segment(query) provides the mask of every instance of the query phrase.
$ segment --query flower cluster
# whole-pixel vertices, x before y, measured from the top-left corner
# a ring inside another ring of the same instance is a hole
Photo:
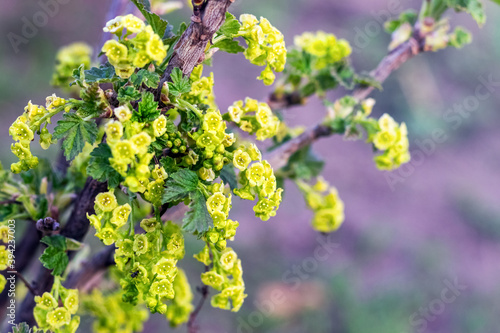
[[[329,185],[324,179],[320,177],[315,185],[312,186],[300,180],[297,181],[297,184],[304,196],[307,204],[314,213],[314,217],[312,221],[312,227],[316,230],[322,232],[331,232],[335,231],[340,227],[344,220],[344,202],[339,198],[337,190]]]
[[[313,68],[319,70],[337,62],[338,62],[347,57],[351,54],[352,50],[348,42],[343,39],[338,40],[335,35],[326,33],[322,31],[319,31],[315,33],[316,34],[307,32],[299,36],[296,36],[294,42],[299,48],[313,56]]]
[[[201,64],[195,67],[190,77],[191,90],[184,99],[190,103],[198,105],[200,104],[204,104],[208,105],[211,109],[216,109],[217,107],[215,103],[215,97],[213,89],[214,83],[214,75],[212,71],[209,76],[202,76],[203,70],[203,65]]]
[[[211,297],[211,305],[218,308],[228,310],[235,312],[239,311],[247,295],[244,293],[245,287],[242,275],[243,274],[241,262],[236,253],[230,248],[220,251],[205,246],[199,254],[195,255],[196,259],[208,266],[212,263],[212,270],[201,274],[201,279],[204,284],[211,287],[221,292]]]
[[[98,289],[94,289],[91,293],[82,299],[82,307],[85,313],[90,314],[95,317],[93,325],[93,331],[97,333],[117,332],[128,333],[139,332],[143,331],[143,324],[149,318],[149,313],[144,305],[135,305],[128,303],[122,301],[121,293],[117,292],[111,293],[107,295],[103,295]]]
[[[223,183],[214,183],[207,188],[213,194],[207,198],[207,203],[206,203],[208,211],[212,218],[214,225],[214,227],[206,233],[205,238],[209,243],[214,245],[217,250],[221,251],[226,249],[227,239],[233,239],[236,233],[236,230],[239,225],[239,223],[228,218],[231,207],[231,202],[232,196],[229,189],[225,187]]]
[[[152,313],[158,312],[162,314],[167,314],[167,305],[163,300],[172,300],[176,298],[175,280],[179,271],[176,262],[184,257],[184,239],[180,227],[170,222],[163,225],[155,218],[143,219],[140,224],[145,233],[127,236],[117,241],[117,249],[115,253],[115,259],[118,269],[121,273],[120,285],[125,292],[123,296],[124,301],[137,304],[139,297],[144,301]],[[177,303],[177,307],[188,307],[187,303],[186,290],[187,281],[182,281],[183,285],[181,289],[180,299],[172,302]]]
[[[236,123],[242,130],[251,134],[255,133],[257,140],[263,141],[276,135],[279,129],[280,123],[278,117],[274,115],[268,104],[263,102],[259,103],[257,100],[246,98],[245,102],[241,101],[236,101],[233,105],[229,107],[227,117],[225,114],[225,117]]]
[[[244,53],[245,57],[253,64],[260,66],[266,66],[262,72],[258,79],[263,81],[265,85],[271,85],[275,79],[275,75],[273,71],[280,72],[284,70],[286,59],[286,50],[284,38],[281,32],[271,25],[269,21],[262,17],[258,20],[255,16],[248,14],[244,14],[239,17],[242,25],[238,34],[244,38],[248,46]]]
[[[65,99],[58,97],[55,94],[46,98],[46,107],[32,104],[31,100],[25,108],[25,112],[15,120],[9,129],[9,133],[16,142],[11,145],[11,151],[19,158],[19,162],[11,164],[11,172],[18,173],[35,168],[38,164],[38,158],[32,155],[30,148],[31,141],[34,140],[34,133],[37,132],[40,134],[40,144],[43,149],[47,149],[54,141],[46,126],[50,121],[51,116],[57,113],[63,109],[68,110],[72,106]],[[44,123],[45,127],[41,128]]]
[[[88,44],[81,42],[76,42],[61,48],[56,55],[56,64],[52,79],[52,85],[59,87],[66,90],[70,90],[69,84],[74,80],[73,76],[73,70],[77,68],[81,65],[83,65],[85,69],[89,69],[91,65],[92,48]]]
[[[258,201],[253,209],[257,217],[266,222],[270,217],[275,216],[281,202],[283,189],[277,187],[276,178],[270,165],[267,161],[262,160],[261,153],[255,145],[251,144],[248,148],[243,146],[238,148],[234,153],[233,158],[233,165],[240,170],[239,177],[239,181],[243,188],[234,189],[234,193],[242,199],[253,200],[257,197]]]
[[[38,326],[38,329],[47,330],[56,333],[75,333],[80,323],[80,316],[74,316],[77,312],[79,305],[79,300],[78,291],[75,289],[66,289],[60,285],[60,281],[57,277],[54,285],[50,293],[46,292],[41,296],[35,296],[35,301],[36,305],[34,309],[34,316]]]
[[[166,49],[160,36],[154,33],[151,26],[146,26],[142,20],[131,14],[124,16],[119,16],[108,22],[103,30],[111,33],[117,36],[120,40],[108,40],[103,46],[102,50],[107,56],[109,61],[115,68],[116,74],[122,78],[128,78],[133,74],[136,68],[141,68],[152,62],[161,63],[166,56]],[[129,38],[132,34],[136,34],[133,38]]]
[[[168,176],[163,167],[156,164],[151,172],[150,168],[150,164],[155,154],[149,152],[151,143],[160,138],[164,140],[169,140],[169,135],[167,132],[167,120],[165,116],[161,115],[150,124],[141,123],[130,120],[132,115],[128,105],[117,107],[114,112],[119,121],[112,121],[106,124],[107,144],[111,147],[112,157],[110,160],[111,165],[121,176],[125,177],[125,185],[133,192],[144,193],[145,198],[155,206],[159,206],[163,187],[165,180]],[[185,151],[186,147],[181,145],[179,140],[173,140],[177,143],[175,149],[180,149]],[[172,148],[174,143],[170,141]]]
[[[172,327],[175,327],[183,323],[187,322],[192,311],[194,307],[192,303],[193,295],[187,277],[185,273],[182,269],[178,269],[178,271],[173,283],[173,287],[175,295],[171,302],[168,306],[166,315],[169,322]]]
[[[398,167],[402,164],[406,163],[410,160],[409,145],[407,128],[404,122],[398,125],[390,115],[384,114],[378,121],[377,133],[369,138],[374,145],[379,150],[384,151],[383,155],[379,155],[374,158],[377,167],[382,170],[392,170]]]
[[[129,216],[133,210],[129,204],[119,205],[113,191],[99,193],[96,197],[94,207],[96,214],[90,215],[86,214],[91,224],[96,230],[95,236],[99,238],[106,245],[110,245],[116,242],[116,240],[120,237],[119,230],[122,227],[127,224]]]
[[[196,141],[196,146],[201,152],[203,159],[203,165],[198,171],[200,178],[206,181],[213,181],[215,178],[215,172],[220,171],[224,166],[230,162],[229,155],[225,148],[231,147],[235,141],[234,134],[229,134],[225,132],[227,124],[223,120],[219,110],[214,109],[210,109],[203,115],[201,128],[196,132],[190,135],[192,139]]]

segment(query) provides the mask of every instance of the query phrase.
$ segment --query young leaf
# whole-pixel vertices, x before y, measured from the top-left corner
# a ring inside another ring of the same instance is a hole
[[[175,96],[179,96],[183,94],[188,93],[191,89],[191,85],[188,78],[183,75],[182,71],[178,68],[174,68],[172,72],[170,77],[172,81],[168,83],[170,93]]]
[[[90,155],[91,156],[87,167],[87,174],[93,178],[101,182],[108,181],[108,187],[113,188],[118,187],[123,178],[110,164],[109,160],[112,156],[111,149],[106,143],[102,142],[94,149]]]
[[[40,257],[40,261],[46,269],[54,270],[51,272],[54,276],[63,274],[69,262],[68,257],[66,253],[66,242],[65,237],[59,235],[54,236],[46,236],[40,241],[42,242],[48,245],[48,246]]]
[[[71,160],[77,156],[83,149],[86,143],[92,144],[95,142],[98,130],[94,120],[85,121],[81,117],[74,113],[65,113],[62,120],[58,121],[54,131],[54,139],[60,139],[64,138],[63,144],[64,154],[67,160]]]
[[[109,65],[101,65],[99,68],[93,67],[90,69],[84,71],[85,75],[85,83],[99,83],[112,82],[118,80],[118,78],[115,74],[115,70],[113,66]]]
[[[221,41],[214,44],[213,47],[219,48],[222,51],[226,51],[224,52],[236,54],[240,52],[244,52],[245,50],[239,43],[237,40],[232,40],[226,39]]]
[[[167,21],[162,19],[159,15],[151,12],[150,5],[148,0],[132,0],[132,1],[143,15],[148,22],[151,26],[154,32],[161,37],[164,36],[165,31],[167,27],[168,23]]]
[[[169,176],[166,182],[165,187],[165,191],[163,195],[162,204],[182,199],[188,196],[192,192],[196,190],[198,185],[199,179],[195,172],[187,169],[181,169]]]
[[[142,122],[143,123],[152,121],[156,119],[160,115],[160,111],[158,108],[158,103],[154,99],[154,95],[150,92],[145,92],[142,97],[142,101],[138,103],[138,111],[133,112],[132,119],[134,121]]]
[[[240,22],[236,19],[234,15],[228,12],[226,12],[226,16],[225,21],[221,27],[219,31],[220,34],[230,37],[232,37],[238,33],[241,26]]]
[[[486,17],[484,11],[482,2],[479,0],[446,0],[448,6],[458,12],[463,11],[469,13],[479,26],[482,26],[486,21]]]
[[[141,93],[132,86],[128,86],[126,87],[120,87],[117,94],[117,98],[120,103],[124,104],[131,101],[140,99],[141,95]]]
[[[207,209],[205,197],[201,191],[197,190],[190,194],[191,202],[189,206],[190,210],[186,214],[183,220],[183,224],[182,229],[187,232],[192,233],[196,233],[201,234],[209,230],[213,226],[213,222],[212,218]]]
[[[131,78],[131,82],[137,87],[140,88],[143,82],[147,87],[152,88],[157,88],[159,83],[160,78],[158,74],[154,72],[149,72],[149,71],[145,69],[141,69],[136,73],[132,74]]]

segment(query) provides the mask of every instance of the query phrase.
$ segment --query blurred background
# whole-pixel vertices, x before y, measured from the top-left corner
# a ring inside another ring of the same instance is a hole
[[[361,141],[345,141],[341,136],[324,139],[315,145],[315,151],[326,159],[324,177],[338,189],[346,207],[346,220],[338,232],[329,236],[319,235],[310,228],[311,214],[293,183],[286,183],[284,202],[276,217],[265,223],[251,215],[251,204],[238,201],[233,204],[232,217],[241,224],[232,246],[242,259],[248,297],[239,313],[212,309],[207,303],[198,318],[201,333],[239,332],[353,332],[357,333],[448,332],[498,332],[500,307],[500,137],[498,129],[500,122],[500,27],[500,8],[489,2],[486,6],[487,24],[480,30],[469,16],[450,13],[452,27],[461,23],[473,32],[474,42],[462,50],[453,49],[420,55],[395,72],[384,85],[384,91],[371,95],[378,100],[373,112],[378,116],[385,112],[408,124],[413,161],[398,171],[387,173],[375,169],[371,147]],[[0,1],[0,28],[4,37],[0,40],[0,137],[0,158],[5,167],[16,159],[10,152],[8,128],[30,100],[40,104],[54,91],[49,85],[57,48],[75,41],[84,41],[97,47],[110,0],[62,1],[57,13],[31,37],[17,46],[17,53],[7,37],[10,32],[20,35],[24,22],[42,9],[43,0]],[[335,1],[313,0],[237,0],[230,8],[234,14],[248,13],[265,16],[284,33],[288,45],[292,44],[294,35],[307,31],[325,30],[349,41],[353,47],[353,64],[358,71],[373,69],[386,53],[390,37],[383,30],[382,21],[408,8],[420,9],[420,1],[410,0]],[[255,79],[261,70],[249,64],[242,55],[221,54],[214,58],[215,89],[219,106],[223,111],[235,101],[247,96],[264,100],[271,90]],[[285,118],[291,125],[311,126],[324,116],[325,110],[318,101],[312,99],[308,105],[286,111]],[[191,257],[202,248],[195,238],[188,238],[186,258],[180,265],[188,270],[191,284],[197,287],[203,267]],[[144,332],[173,332],[161,316],[153,315]],[[189,20],[188,7],[166,16],[173,25]],[[330,95],[331,100],[343,96],[343,90]],[[81,325],[80,332],[90,331],[90,325]],[[53,157],[58,152],[54,149],[47,153]]]

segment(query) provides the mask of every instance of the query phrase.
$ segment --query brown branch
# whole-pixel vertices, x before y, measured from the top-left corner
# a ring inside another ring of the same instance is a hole
[[[417,28],[414,36],[389,53],[370,74],[378,82],[383,83],[389,76],[389,75],[407,61],[423,51],[423,44],[424,36],[421,36]],[[327,126],[320,123],[312,128],[267,154],[266,158],[272,166],[276,169],[282,168],[287,164],[290,157],[300,149],[314,142],[320,138],[330,136],[334,132]],[[353,96],[360,101],[367,98],[374,89],[373,85],[356,89],[353,93]]]
[[[24,277],[20,272],[14,271],[13,274],[15,274],[25,285],[31,293],[35,295],[39,295],[37,291],[34,288]]]
[[[195,67],[199,64],[204,61],[206,48],[213,36],[221,26],[225,19],[225,14],[229,6],[235,0],[207,0],[203,6],[199,8],[199,12],[192,16],[191,23],[174,47],[174,51],[167,67],[161,79],[160,84],[157,90],[157,100],[159,100],[163,83],[169,80],[171,74],[174,68],[180,68],[185,75],[189,76]]]

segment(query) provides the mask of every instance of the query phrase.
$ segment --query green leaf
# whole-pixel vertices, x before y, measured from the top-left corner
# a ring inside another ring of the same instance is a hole
[[[54,131],[54,139],[60,139],[64,138],[63,144],[64,154],[67,160],[72,160],[82,151],[86,143],[93,144],[96,139],[98,131],[97,126],[93,119],[86,121],[76,114],[74,113],[65,113],[62,120],[58,121]]]
[[[168,23],[167,21],[162,19],[159,15],[151,12],[150,5],[148,0],[132,0],[132,1],[143,15],[148,22],[151,26],[154,32],[161,37],[164,36],[165,31],[167,27]]]
[[[240,52],[244,52],[245,50],[239,43],[237,40],[224,39],[224,40],[218,42],[213,45],[213,47],[218,48],[222,51],[224,51],[228,53],[231,53],[236,54]]]
[[[12,333],[33,333],[44,332],[39,330],[30,328],[28,324],[24,322],[22,323],[15,325],[17,326],[12,327]]]
[[[291,156],[287,165],[283,170],[285,174],[289,176],[289,178],[295,178],[304,179],[308,180],[319,175],[322,170],[324,165],[324,161],[318,158],[312,151],[311,146],[306,146],[295,153]]]
[[[468,44],[472,43],[472,35],[469,31],[462,27],[456,27],[454,32],[450,35],[449,44],[449,45],[454,47],[457,48],[461,48]]]
[[[162,202],[163,204],[175,201],[180,200],[186,197],[192,192],[196,190],[199,182],[199,179],[196,172],[183,168],[174,173],[170,175],[165,184],[165,191],[163,195]]]
[[[205,196],[203,194],[200,190],[196,190],[190,194],[191,202],[189,206],[190,210],[186,214],[183,220],[183,224],[182,229],[187,232],[192,233],[197,233],[201,235],[208,230],[213,227],[213,221],[207,209]]]
[[[54,235],[52,236],[47,236],[43,237],[40,241],[50,247],[53,247],[62,251],[66,251],[66,239],[64,236],[60,235]]]
[[[132,86],[128,86],[126,87],[120,87],[118,91],[117,96],[118,101],[122,104],[124,104],[131,101],[137,100],[141,98],[141,93],[136,89]]]
[[[85,83],[101,83],[117,81],[118,77],[115,74],[115,70],[113,66],[109,65],[101,65],[99,68],[93,67],[90,69],[84,71],[85,75]]]
[[[87,116],[95,117],[99,116],[109,104],[108,103],[101,94],[100,88],[98,83],[94,83],[90,84],[85,84],[80,91],[81,100],[77,100],[73,101],[74,105],[73,108],[76,109],[78,114],[83,117],[89,117]]]
[[[178,167],[176,165],[175,159],[169,156],[166,156],[162,158],[161,157],[160,162],[161,164],[164,168],[166,172],[170,175],[174,173],[178,170]]]
[[[461,11],[469,13],[477,23],[480,26],[484,25],[486,18],[484,11],[482,2],[479,0],[447,0],[448,6],[458,12],[462,12]]]
[[[238,187],[238,183],[234,167],[228,164],[223,167],[220,174],[220,177],[226,185],[228,183],[231,189],[232,190]]]
[[[189,79],[183,75],[183,72],[178,68],[174,68],[170,76],[172,82],[168,83],[170,93],[175,96],[179,96],[186,93],[190,92],[191,88],[191,85]]]
[[[158,103],[154,99],[154,95],[150,92],[143,93],[141,102],[138,103],[138,110],[133,113],[132,117],[132,121],[136,121],[144,123],[152,121],[159,117],[160,111],[158,108]]]
[[[54,236],[46,236],[40,241],[48,245],[40,257],[40,261],[46,269],[54,270],[51,272],[54,276],[63,274],[69,262],[68,257],[66,253],[66,242],[65,237],[59,235]]]
[[[238,33],[241,26],[240,22],[236,19],[234,15],[228,12],[226,12],[226,14],[225,21],[221,27],[218,32],[223,35],[230,37],[232,37]]]
[[[159,83],[160,78],[158,74],[155,72],[149,72],[149,71],[145,69],[141,69],[136,73],[132,74],[131,78],[131,82],[138,88],[142,87],[143,82],[147,87],[152,88],[157,88]]]
[[[96,180],[103,182],[108,182],[108,187],[113,188],[118,187],[123,178],[111,165],[109,160],[112,156],[111,149],[106,143],[102,142],[92,151],[90,155],[90,159],[87,168],[87,174]]]

